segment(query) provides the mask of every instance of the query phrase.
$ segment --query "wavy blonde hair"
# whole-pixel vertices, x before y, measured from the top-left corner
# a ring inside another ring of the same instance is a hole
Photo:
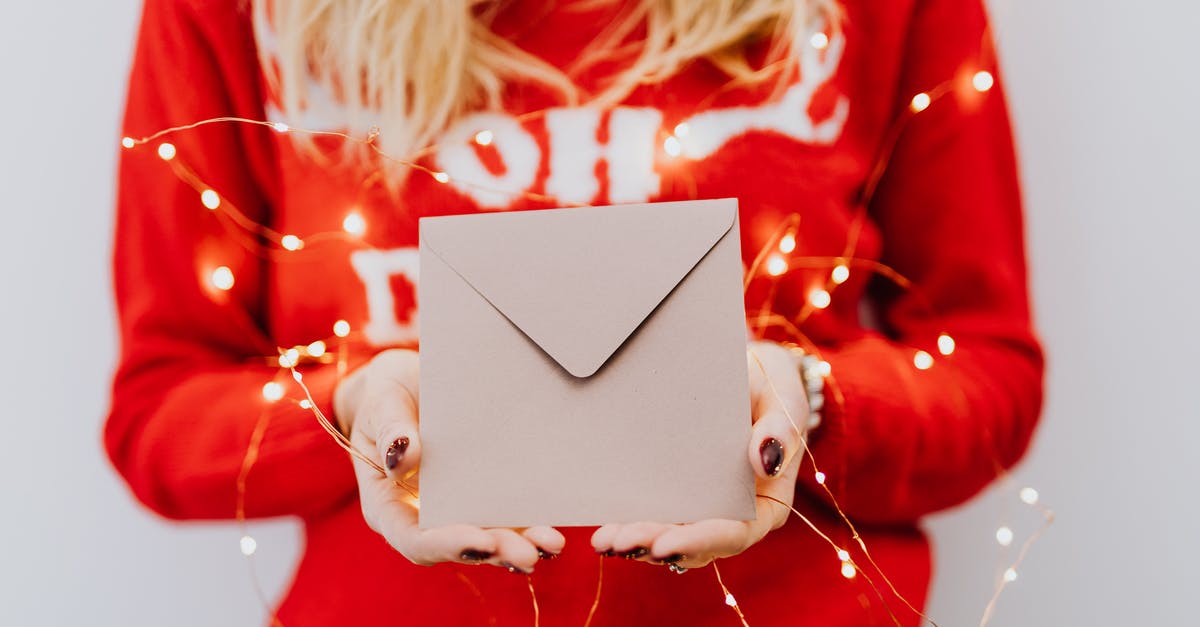
[[[560,95],[564,104],[615,105],[641,84],[667,80],[695,60],[708,60],[734,82],[752,84],[789,76],[796,56],[790,52],[810,36],[819,19],[836,19],[832,0],[630,0],[615,21],[602,30],[580,59],[569,68],[559,69],[492,32],[491,24],[513,0],[254,0],[254,22],[262,60],[284,112],[303,112],[310,85],[325,87],[346,113],[346,128],[378,127],[380,143],[394,156],[407,156],[428,145],[458,117],[475,110],[500,107],[505,86],[512,81],[539,84]],[[622,71],[607,77],[599,93],[583,93],[572,78],[614,57],[622,61]],[[747,56],[748,44],[769,40],[766,61],[755,66]],[[586,9],[621,0],[584,0],[575,6]],[[644,37],[633,39],[633,34],[644,24]]]

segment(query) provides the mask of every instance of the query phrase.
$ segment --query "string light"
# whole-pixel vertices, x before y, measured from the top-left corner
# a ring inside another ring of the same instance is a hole
[[[327,348],[325,342],[320,340],[318,340],[309,344],[306,348],[308,355],[315,357],[320,357],[326,353]]]
[[[481,146],[489,146],[492,142],[494,138],[493,132],[489,130],[480,130],[474,137],[474,142]]]
[[[826,479],[826,474],[820,471],[814,472],[814,478],[817,483],[824,486]]]
[[[433,177],[437,182],[445,184],[450,180],[449,175],[444,172],[433,172]]]
[[[285,133],[289,131],[290,127],[286,123],[280,122],[276,122],[271,125],[274,131],[281,133]]]
[[[825,49],[829,43],[829,37],[823,32],[816,32],[810,39],[810,44],[815,48],[819,50]]]
[[[283,236],[280,241],[281,246],[288,251],[295,251],[303,248],[304,244],[300,238],[291,234]]]
[[[795,236],[791,233],[787,233],[779,240],[779,251],[786,254],[792,253],[796,247],[796,241]]]
[[[226,266],[219,266],[213,270],[210,276],[210,280],[213,286],[222,291],[229,291],[234,285],[235,281],[234,276],[230,268]]]
[[[345,320],[337,320],[333,326],[334,335],[340,338],[344,338],[348,336],[351,330],[350,324]]]
[[[825,289],[818,288],[811,291],[808,298],[809,304],[818,309],[826,309],[831,303],[831,294]]]
[[[922,92],[914,95],[909,106],[914,113],[920,113],[929,107],[932,101],[930,96],[928,93]]]
[[[837,551],[838,559],[843,562],[847,562],[850,560],[850,556],[849,552],[844,549],[840,549]]]
[[[171,161],[176,155],[176,149],[174,145],[165,141],[159,145],[157,153],[160,158],[165,161]]]
[[[1026,487],[1020,490],[1019,495],[1020,500],[1026,504],[1031,506],[1036,505],[1039,499],[1039,494],[1037,490],[1031,487]]]
[[[737,601],[732,593],[727,593],[725,596],[725,604],[730,607],[733,607],[737,606]]]
[[[842,562],[841,567],[841,573],[844,578],[848,579],[854,579],[857,574],[857,570],[854,565],[849,562]]]
[[[839,285],[847,281],[850,275],[850,270],[845,264],[839,264],[832,269],[830,278],[833,283]]]
[[[262,391],[262,395],[268,402],[276,402],[283,398],[284,394],[284,388],[278,383],[274,381],[271,381],[263,385]]]
[[[772,254],[767,261],[766,268],[769,275],[774,276],[778,276],[782,275],[788,271],[788,265],[786,260],[778,254]]]
[[[681,145],[679,140],[675,135],[670,135],[663,141],[663,149],[666,154],[672,157],[676,157],[680,155],[682,151]]]
[[[1002,526],[997,529],[995,536],[997,541],[1000,545],[1005,547],[1010,546],[1014,538],[1014,533],[1008,526]]]
[[[944,356],[948,356],[952,354],[956,348],[956,344],[953,338],[947,334],[944,333],[939,335],[937,341],[938,351]]]
[[[981,93],[986,92],[992,88],[994,84],[994,77],[989,71],[980,71],[975,73],[972,79],[972,83],[975,89]]]
[[[915,367],[920,370],[927,370],[932,367],[934,361],[932,356],[927,351],[919,350],[914,353],[913,362]]]
[[[343,230],[353,236],[361,236],[365,233],[366,227],[366,222],[360,213],[353,211],[346,215],[342,223]]]
[[[122,138],[121,144],[124,148],[129,149],[133,148],[137,144],[133,138],[127,136]]]
[[[201,192],[201,202],[203,206],[210,210],[216,210],[220,205],[220,197],[218,193],[211,189],[206,189]]]
[[[298,404],[301,409],[307,410],[312,408],[313,404],[307,399],[301,399]]]
[[[240,538],[240,549],[243,555],[248,557],[253,555],[256,551],[257,547],[257,541],[251,536],[245,535]]]
[[[673,132],[675,136],[681,139],[685,139],[689,135],[690,131],[690,126],[685,122],[681,122],[674,127]]]
[[[1005,581],[1010,583],[1016,581],[1018,577],[1018,574],[1016,570],[1012,568],[1008,568],[1004,573],[1003,577]]]

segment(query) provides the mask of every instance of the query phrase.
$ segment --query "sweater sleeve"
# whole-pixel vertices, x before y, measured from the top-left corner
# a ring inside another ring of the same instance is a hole
[[[913,96],[953,77],[953,91],[913,118],[904,130],[869,208],[884,238],[882,260],[913,281],[912,290],[898,290],[876,281],[871,290],[883,331],[823,351],[833,376],[824,423],[812,438],[812,454],[844,512],[863,521],[884,523],[905,522],[967,500],[1019,459],[1026,450],[1039,415],[1042,396],[1043,356],[1032,329],[1027,293],[1022,218],[1011,131],[1000,83],[983,94],[972,87],[972,75],[981,68],[996,75],[984,11],[979,1],[931,0],[916,3],[896,108],[906,107]],[[944,332],[957,343],[951,355],[941,356],[935,341]],[[935,357],[934,365],[923,371],[913,366],[918,349]],[[826,496],[809,471],[801,481],[821,498]],[[845,402],[833,402],[839,391]]]
[[[222,226],[220,214],[205,209],[195,189],[181,182],[158,155],[157,142],[123,151],[119,171],[114,267],[121,349],[104,436],[109,457],[139,500],[160,514],[172,518],[232,518],[235,513],[237,479],[256,424],[263,414],[269,419],[257,460],[247,478],[246,507],[249,516],[316,514],[353,495],[352,464],[308,412],[287,401],[268,403],[261,392],[265,383],[277,378],[293,398],[300,395],[291,380],[263,359],[276,351],[262,312],[269,265]],[[234,1],[148,0],[145,4],[128,93],[124,133],[135,138],[166,128],[220,115],[264,119],[254,43],[248,20]],[[268,222],[272,148],[262,129],[243,125],[216,124],[162,137],[176,147],[176,155],[227,201],[257,221]],[[336,374],[332,367],[311,367],[304,374],[317,402],[328,412]],[[230,267],[236,282],[228,292],[211,287],[209,277],[218,266]]]

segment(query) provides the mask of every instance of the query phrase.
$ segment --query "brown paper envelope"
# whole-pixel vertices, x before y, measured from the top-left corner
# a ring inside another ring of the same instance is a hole
[[[638,521],[687,522],[710,518],[754,519],[754,476],[747,457],[750,423],[742,278],[736,198],[425,218],[420,221],[421,370],[420,375],[420,526],[424,528],[461,523],[483,526],[582,525]]]

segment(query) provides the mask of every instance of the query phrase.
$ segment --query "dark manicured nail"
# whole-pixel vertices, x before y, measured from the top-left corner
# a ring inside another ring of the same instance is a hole
[[[637,547],[633,549],[622,554],[623,558],[633,560],[645,556],[649,551],[644,547]]]
[[[514,565],[506,561],[500,562],[500,566],[506,569],[509,573],[520,574],[529,574],[529,572]]]
[[[539,559],[544,560],[551,560],[557,558],[558,556],[557,554],[549,552],[539,548],[538,553]]]
[[[387,450],[385,458],[385,465],[388,470],[394,469],[402,460],[410,442],[409,437],[400,437],[393,442]]]
[[[773,438],[769,438],[762,443],[760,447],[760,454],[763,467],[768,476],[774,476],[779,473],[782,468],[784,457],[784,452],[782,444],[777,440]]]
[[[492,557],[492,553],[488,552],[471,549],[466,549],[461,554],[461,559],[465,561],[484,561]]]
[[[661,558],[652,558],[656,561],[661,563],[670,564],[678,562],[684,559],[684,555],[677,553]]]

